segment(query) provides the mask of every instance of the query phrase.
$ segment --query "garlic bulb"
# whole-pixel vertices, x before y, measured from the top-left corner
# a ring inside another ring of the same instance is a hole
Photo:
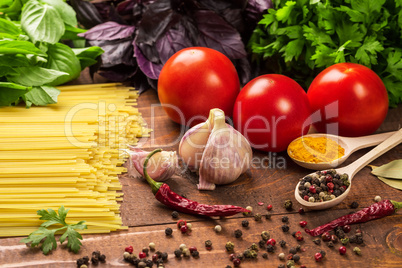
[[[175,172],[178,162],[177,155],[175,151],[161,151],[163,152],[156,153],[148,163],[147,168],[148,173],[150,177],[154,180],[159,182],[164,181],[171,177]],[[140,149],[136,148],[132,148],[128,151],[129,157],[128,175],[136,177],[144,177],[143,170],[143,166],[146,158],[150,152],[144,151]]]
[[[249,168],[252,157],[252,150],[250,144],[244,136],[225,122],[225,116],[223,111],[219,109],[212,109],[206,122],[198,124],[185,133],[179,145],[179,154],[183,160],[191,170],[199,172],[199,184],[197,185],[199,190],[215,190],[215,184],[227,184],[234,181]]]

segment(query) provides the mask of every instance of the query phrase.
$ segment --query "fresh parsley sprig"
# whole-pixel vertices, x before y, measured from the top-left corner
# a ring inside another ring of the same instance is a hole
[[[58,209],[58,213],[52,209],[44,210],[46,209],[38,210],[37,214],[41,216],[39,220],[45,220],[37,230],[31,233],[28,237],[21,240],[20,242],[25,243],[29,243],[33,247],[39,246],[41,244],[41,249],[46,256],[52,250],[57,248],[57,242],[55,236],[57,232],[65,231],[60,237],[59,240],[61,245],[68,238],[67,247],[76,254],[78,252],[82,244],[80,240],[82,240],[82,236],[75,230],[82,230],[87,228],[85,221],[81,221],[75,224],[67,224],[65,220],[67,216],[69,209],[65,209],[63,205]],[[62,225],[62,227],[51,229],[47,228],[54,225]]]

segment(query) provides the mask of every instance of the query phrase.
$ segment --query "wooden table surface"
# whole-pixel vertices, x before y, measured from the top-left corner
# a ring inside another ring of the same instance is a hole
[[[298,213],[299,206],[294,197],[294,188],[299,178],[311,172],[293,163],[285,152],[272,154],[254,151],[255,156],[266,160],[266,168],[252,168],[232,184],[218,187],[213,191],[198,191],[196,187],[197,176],[181,169],[167,182],[174,191],[198,202],[210,204],[231,204],[245,207],[252,206],[254,213],[267,214],[266,206],[272,203],[271,219],[262,218],[261,222],[256,222],[253,217],[246,217],[241,214],[222,219],[188,215],[180,213],[179,219],[192,223],[192,233],[183,235],[176,227],[177,220],[171,217],[172,210],[162,205],[156,200],[144,179],[134,179],[121,175],[121,182],[123,186],[124,200],[121,205],[121,214],[124,225],[129,226],[129,230],[97,235],[84,235],[83,246],[78,254],[69,253],[63,245],[46,257],[38,249],[30,249],[18,241],[22,238],[0,238],[0,267],[76,267],[75,263],[78,258],[88,255],[97,250],[106,255],[107,261],[98,267],[126,267],[133,266],[122,260],[125,246],[132,245],[136,254],[151,242],[155,242],[157,250],[170,254],[164,267],[220,267],[233,266],[225,249],[226,242],[231,241],[235,243],[235,253],[241,253],[253,243],[259,243],[261,231],[267,230],[277,242],[283,240],[287,242],[287,246],[283,248],[277,245],[274,253],[268,253],[268,259],[261,258],[266,249],[260,249],[256,260],[244,260],[240,267],[276,267],[287,262],[279,260],[278,254],[282,252],[287,256],[291,247],[301,244],[300,260],[295,266],[305,265],[309,267],[402,267],[402,212],[385,218],[353,226],[350,235],[354,234],[356,228],[361,228],[364,238],[364,244],[358,245],[362,252],[362,256],[355,255],[352,250],[356,244],[347,245],[347,254],[342,256],[338,253],[339,243],[331,250],[324,242],[319,246],[312,242],[314,238],[306,234],[298,224],[302,219],[308,222],[307,227],[313,228],[334,219],[372,204],[374,196],[379,195],[383,198],[402,201],[401,191],[391,188],[370,174],[370,168],[365,167],[356,176],[349,196],[339,205],[331,209],[323,211],[308,211],[303,215]],[[140,146],[146,150],[161,148],[165,150],[177,150],[180,138],[186,130],[169,120],[160,106],[155,91],[149,90],[139,97],[139,109],[148,125],[154,129],[150,138],[140,139]],[[377,132],[397,130],[401,127],[402,105],[395,109],[390,109],[386,120]],[[200,253],[200,258],[175,258],[173,253],[182,243],[197,247]],[[402,157],[402,144],[373,161],[372,165],[380,165]],[[281,228],[282,218],[285,214],[289,219],[290,232],[284,233]],[[370,149],[363,149],[353,154],[343,165],[351,163]],[[314,254],[322,249],[327,253],[322,262],[318,263],[314,260]],[[290,233],[301,230],[304,235],[304,241],[299,243]],[[283,203],[288,199],[293,201],[293,211],[284,210]],[[213,250],[206,250],[204,244],[207,239],[213,242]],[[243,236],[239,239],[234,236],[235,229],[243,230]],[[164,232],[167,227],[171,227],[174,234],[168,238]],[[247,218],[251,224],[248,228],[243,228],[240,223]],[[354,201],[358,202],[360,208],[352,209],[348,206]],[[215,233],[214,228],[218,223],[223,229],[221,233]]]

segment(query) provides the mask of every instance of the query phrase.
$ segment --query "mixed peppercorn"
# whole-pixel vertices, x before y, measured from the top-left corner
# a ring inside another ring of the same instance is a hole
[[[298,188],[300,197],[309,202],[321,202],[328,201],[334,199],[344,193],[350,184],[349,178],[347,174],[338,174],[333,168],[332,170],[318,171],[315,173],[308,175],[301,179],[300,183]]]

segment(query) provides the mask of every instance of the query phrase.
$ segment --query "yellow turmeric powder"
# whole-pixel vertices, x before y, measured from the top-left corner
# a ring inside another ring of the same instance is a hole
[[[339,145],[338,143],[333,140],[326,137],[302,137],[297,139],[290,144],[288,148],[288,154],[293,158],[300,161],[312,163],[326,162],[330,162],[335,160],[343,156],[345,152],[344,148]]]

